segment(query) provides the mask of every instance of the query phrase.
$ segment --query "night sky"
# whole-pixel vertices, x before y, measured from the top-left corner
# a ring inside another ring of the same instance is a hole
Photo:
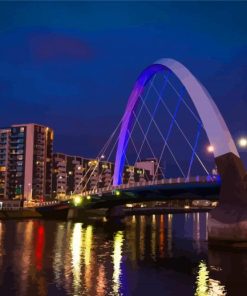
[[[122,116],[129,94],[136,78],[145,67],[162,57],[174,58],[186,65],[199,80],[206,86],[222,113],[235,139],[247,133],[247,3],[215,2],[192,3],[180,2],[111,2],[107,3],[101,2],[28,2],[24,3],[0,2],[0,95],[1,101],[0,114],[1,126],[7,126],[13,123],[27,123],[34,122],[47,125],[55,129],[55,150],[63,152],[91,157],[95,156],[107,139]],[[247,161],[247,151],[241,155]]]

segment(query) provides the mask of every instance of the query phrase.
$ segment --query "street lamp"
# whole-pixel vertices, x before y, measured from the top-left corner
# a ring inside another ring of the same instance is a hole
[[[208,154],[209,153],[213,153],[214,151],[214,146],[210,145],[207,147]]]
[[[242,137],[238,140],[238,144],[240,148],[247,148],[247,138],[246,137]]]

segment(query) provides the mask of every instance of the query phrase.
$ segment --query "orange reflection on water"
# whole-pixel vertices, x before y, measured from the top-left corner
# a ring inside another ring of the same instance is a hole
[[[96,286],[97,295],[100,296],[106,295],[106,289],[107,283],[105,271],[105,268],[103,264],[100,264],[98,271],[97,282],[97,288]]]
[[[173,220],[173,214],[168,214],[168,218],[167,235],[167,248],[168,254],[171,258],[172,254],[172,236]]]
[[[84,240],[85,244],[83,247],[84,251],[84,255],[85,271],[84,277],[85,279],[85,284],[88,292],[89,292],[92,286],[92,268],[93,264],[91,256],[92,239],[93,231],[93,227],[90,225],[86,228]]]
[[[140,216],[140,258],[141,260],[144,259],[145,245],[145,235],[146,221],[146,217],[144,216]]]
[[[164,215],[160,215],[160,222],[159,239],[159,245],[160,257],[162,258],[164,257],[165,241],[165,230]]]
[[[156,216],[154,215],[152,215],[152,222],[151,243],[151,254],[153,259],[156,260]]]
[[[16,237],[16,242],[18,242],[19,246],[20,247],[16,249],[16,252],[13,258],[14,269],[19,276],[20,280],[19,279],[18,285],[20,286],[19,291],[20,289],[19,295],[27,295],[28,279],[29,275],[32,268],[33,264],[31,264],[32,260],[34,246],[33,241],[35,226],[34,228],[34,223],[33,221],[29,221],[25,223],[21,222],[18,222],[17,226]]]

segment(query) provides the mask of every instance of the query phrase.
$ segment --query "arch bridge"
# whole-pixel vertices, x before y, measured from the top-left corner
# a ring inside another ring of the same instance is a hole
[[[247,177],[245,169],[228,128],[218,108],[209,93],[202,84],[186,67],[176,60],[164,58],[147,67],[138,77],[131,93],[123,116],[117,128],[97,157],[99,163],[101,155],[105,154],[113,139],[114,133],[119,133],[115,143],[116,149],[113,178],[107,186],[88,190],[86,186],[88,181],[94,177],[97,166],[91,171],[84,187],[79,189],[86,201],[82,207],[102,207],[106,206],[113,207],[126,203],[138,201],[161,200],[177,198],[182,199],[188,198],[195,199],[219,199],[219,206],[210,212],[209,237],[214,240],[247,240]],[[140,151],[143,150],[145,140],[153,154],[153,149],[147,139],[151,124],[156,127],[159,135],[163,141],[160,157],[167,150],[183,176],[168,179],[165,175],[161,178],[155,178],[160,162],[159,158],[153,179],[132,182],[131,184],[123,184],[123,176],[126,163],[128,146],[132,143],[137,156],[136,163],[140,162]],[[199,131],[197,133],[193,144],[183,131],[176,118],[181,102],[186,106],[198,123],[199,128],[204,129],[213,153],[218,175],[212,175],[206,168],[196,151],[198,145]],[[193,106],[197,113],[193,112],[181,94],[177,92],[179,99],[174,112],[170,111],[162,97],[164,88],[159,92],[153,82],[158,73],[163,75],[163,84],[169,84],[168,75],[172,74],[178,81],[191,100]],[[174,125],[181,133],[192,152],[187,173],[178,162],[168,141]],[[172,119],[165,135],[154,120],[154,116],[160,109],[161,103]],[[151,88],[155,91],[158,101],[151,113],[148,109],[145,99]],[[205,176],[197,177],[192,175],[192,167],[195,158],[206,172]],[[140,127],[141,133],[141,143],[139,151],[133,142],[132,135],[133,130],[136,125]],[[142,108],[146,109],[150,119],[145,133],[139,121]],[[138,107],[141,103],[143,107]],[[115,149],[111,149],[111,154]]]

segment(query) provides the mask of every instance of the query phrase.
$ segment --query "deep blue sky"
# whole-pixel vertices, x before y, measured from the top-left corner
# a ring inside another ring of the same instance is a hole
[[[0,115],[1,127],[14,123],[35,122],[51,126],[55,131],[55,150],[89,156],[94,156],[102,146],[122,115],[129,94],[136,78],[143,69],[157,59],[163,57],[174,58],[185,64],[205,85],[219,107],[234,137],[247,133],[247,3],[215,2],[192,3],[180,2],[122,2],[73,2],[56,2],[52,3],[28,2],[24,3],[0,2],[0,92],[1,104]]]

